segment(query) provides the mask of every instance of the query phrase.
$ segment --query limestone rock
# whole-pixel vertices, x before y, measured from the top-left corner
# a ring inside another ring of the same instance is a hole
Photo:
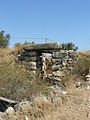
[[[38,53],[36,52],[24,52],[23,51],[22,56],[26,56],[33,57],[38,55]]]
[[[85,76],[86,80],[86,81],[90,81],[90,75],[89,74]]]
[[[52,63],[57,65],[61,64],[61,59],[52,59]]]
[[[58,84],[56,82],[59,81],[57,82],[61,82],[61,78],[56,76],[52,78],[54,79],[53,80],[55,81],[54,83]]]
[[[30,75],[31,77],[35,77],[36,75],[36,71],[30,71]]]
[[[78,57],[77,56],[77,52],[76,51],[72,51],[72,50],[68,52],[68,56],[72,58]]]
[[[63,77],[64,75],[62,71],[56,71],[52,73],[54,74],[53,75],[56,77]]]
[[[53,56],[52,54],[53,58],[60,58],[60,51],[53,52]]]
[[[53,65],[52,67],[52,71],[56,71],[59,70],[60,66],[58,65]]]
[[[29,65],[32,67],[36,67],[36,62],[29,62]]]
[[[31,62],[29,61],[33,62],[32,61],[34,62],[37,61],[37,57],[36,56],[34,57],[30,57],[26,56],[28,57],[24,56],[20,56],[19,59],[19,60],[24,61]]]
[[[67,58],[68,56],[68,52],[64,50],[61,50],[60,53],[60,58]]]
[[[61,49],[61,45],[56,43],[47,43],[45,44],[32,44],[24,47],[24,50],[27,51],[35,51],[48,50],[57,50]]]
[[[28,113],[29,111],[30,110],[31,110],[30,102],[29,101],[25,101],[20,103],[19,103],[14,106],[15,112],[20,113]]]
[[[14,109],[12,107],[8,107],[6,111],[6,114],[9,116],[13,116],[15,113]]]
[[[76,82],[76,88],[80,87],[82,84],[81,82]]]

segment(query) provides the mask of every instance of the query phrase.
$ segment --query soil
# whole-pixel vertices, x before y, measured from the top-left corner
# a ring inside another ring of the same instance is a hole
[[[68,93],[63,99],[63,101],[61,105],[57,107],[58,108],[54,111],[53,111],[48,115],[47,115],[45,119],[42,120],[90,120],[90,89],[86,88],[75,88],[73,85],[71,89],[68,89]]]

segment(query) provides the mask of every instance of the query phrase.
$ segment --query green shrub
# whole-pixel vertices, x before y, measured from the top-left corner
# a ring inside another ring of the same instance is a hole
[[[77,51],[78,49],[79,48],[76,46],[74,46],[76,45],[70,42],[68,43],[63,43],[62,46],[62,50],[72,50]]]
[[[0,48],[7,48],[9,44],[10,39],[10,35],[8,34],[4,35],[4,33],[6,32],[2,31],[0,33]]]

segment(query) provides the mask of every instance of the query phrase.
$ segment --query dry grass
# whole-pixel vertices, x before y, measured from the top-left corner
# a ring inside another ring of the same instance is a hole
[[[90,59],[87,59],[86,54],[83,54],[80,58],[78,62],[78,66],[76,66],[76,70],[78,68],[79,70],[72,74],[73,73],[68,73],[66,77],[66,79],[67,95],[63,97],[63,98],[59,105],[58,102],[54,103],[49,103],[44,99],[37,97],[36,100],[32,106],[29,106],[29,105],[23,108],[22,111],[16,113],[17,117],[15,119],[20,120],[25,120],[26,116],[28,116],[29,120],[90,120],[90,89],[82,88],[77,88],[76,89],[75,84],[78,79],[78,81],[82,80],[80,74],[85,72],[87,68],[88,68],[90,64],[89,64],[90,62],[88,60]],[[23,69],[20,65],[14,62],[10,61],[2,61],[2,63],[0,63],[0,95],[6,96],[16,100],[20,100],[24,98],[30,100],[30,95],[33,94],[35,95],[36,94],[40,93],[40,91],[45,92],[49,91],[47,89],[48,85],[43,81],[42,82],[39,78],[31,79],[29,73]],[[14,120],[14,118],[13,116],[10,116],[10,120]],[[83,72],[80,71],[84,70],[83,71]],[[58,99],[57,97],[56,101]],[[0,120],[2,120],[1,117]],[[46,89],[45,91],[43,90]],[[8,117],[7,119],[9,119]]]
[[[12,49],[6,48],[0,48],[0,60],[4,58],[6,59],[10,58],[10,57],[12,54]]]
[[[23,45],[18,45],[20,46],[16,46],[14,47],[15,53],[16,54],[21,54],[23,51]]]
[[[77,64],[76,63],[77,74],[81,74],[79,75],[84,76],[88,74],[90,67],[90,51],[84,51],[86,52],[81,52],[78,54],[79,58]]]
[[[79,54],[79,58],[86,58],[90,60],[90,50],[82,52],[79,52],[78,56]]]
[[[0,59],[0,96],[1,96],[15,100],[20,101],[23,99],[25,99],[30,100],[32,96],[36,96],[36,95],[41,93],[43,94],[47,94],[48,92],[48,86],[46,82],[38,77],[32,78],[30,77],[30,73],[26,70],[24,66],[19,64],[14,61],[14,56],[12,54],[12,50],[10,49],[1,49],[0,56],[1,56]]]

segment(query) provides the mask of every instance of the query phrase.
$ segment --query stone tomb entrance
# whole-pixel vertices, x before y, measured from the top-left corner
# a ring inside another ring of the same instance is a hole
[[[19,60],[28,64],[31,76],[33,77],[38,74],[38,71],[40,71],[40,73],[41,77],[46,78],[48,77],[49,78],[56,80],[61,81],[61,80],[64,75],[64,70],[68,69],[72,69],[72,65],[77,61],[77,56],[76,52],[72,51],[66,51],[61,50],[62,46],[60,44],[54,43],[48,43],[46,44],[33,44],[26,46],[24,46],[24,51],[19,58]],[[49,53],[51,56],[48,57]]]

